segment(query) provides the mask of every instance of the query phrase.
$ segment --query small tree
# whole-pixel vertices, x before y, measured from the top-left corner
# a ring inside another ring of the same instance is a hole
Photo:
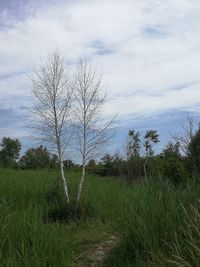
[[[190,149],[189,147],[192,140],[195,134],[196,130],[197,128],[198,130],[198,124],[195,120],[193,116],[189,115],[187,115],[186,121],[181,125],[182,131],[182,133],[181,134],[177,134],[173,133],[172,136],[172,137],[175,141],[179,143],[180,149],[183,154],[186,155],[190,154]]]
[[[200,173],[200,127],[196,132],[191,139],[191,140],[188,146],[188,155],[193,167],[198,174]]]
[[[60,56],[58,52],[54,52],[49,56],[47,61],[45,64],[41,63],[39,70],[36,70],[34,74],[31,78],[32,83],[33,87],[32,91],[36,102],[34,106],[31,111],[33,118],[29,124],[29,126],[35,130],[35,134],[39,135],[39,139],[56,147],[57,154],[60,165],[61,176],[64,188],[64,192],[66,197],[67,202],[69,203],[69,197],[67,184],[66,179],[64,174],[63,157],[67,147],[68,147],[71,135],[70,122],[71,124],[71,110],[73,91],[74,88],[68,76],[66,76],[64,71],[63,60]]]
[[[108,169],[112,169],[113,165],[114,156],[109,154],[110,153],[106,153],[101,159],[101,161],[105,168],[106,167]]]
[[[139,157],[140,155],[141,142],[140,139],[140,133],[135,131],[136,130],[129,130],[128,134],[129,138],[127,148],[127,157],[128,161],[131,157]]]
[[[145,135],[144,138],[145,157],[144,167],[144,171],[146,182],[148,183],[147,171],[146,170],[147,164],[149,157],[153,156],[153,146],[159,142],[160,142],[159,139],[159,135],[156,130],[148,130]]]
[[[170,141],[167,144],[162,151],[157,160],[157,164],[156,164],[161,174],[170,181],[176,186],[182,183],[187,177],[187,173],[184,164],[184,157],[181,156],[180,150],[180,146],[179,142],[174,143]]]
[[[3,166],[6,167],[12,165],[13,163],[15,164],[17,159],[18,159],[20,155],[21,145],[20,141],[17,139],[12,139],[8,137],[3,137],[0,145],[1,145],[2,148],[0,152],[0,160]]]
[[[109,139],[110,135],[110,131],[113,120],[106,122],[102,119],[101,112],[106,99],[105,94],[102,94],[102,75],[97,73],[87,61],[81,60],[77,66],[75,74],[76,87],[75,92],[75,101],[76,105],[74,110],[76,118],[76,124],[77,142],[79,146],[79,150],[81,154],[82,162],[82,174],[79,185],[77,195],[77,208],[79,207],[81,196],[83,186],[85,178],[85,169],[88,162],[95,154],[100,147]]]
[[[65,160],[63,161],[65,168],[69,169],[75,167],[75,165],[72,160],[68,159],[70,160]]]
[[[170,142],[169,141],[163,150],[161,154],[162,157],[167,158],[179,158],[179,160],[181,156],[180,151],[180,143],[178,142],[174,143]]]
[[[51,155],[50,168],[58,168],[60,166],[59,163],[58,157],[57,154],[51,154],[50,157]]]
[[[87,166],[90,168],[92,168],[96,167],[96,161],[94,159],[90,159]]]
[[[34,169],[39,168],[50,167],[51,162],[51,158],[50,154],[47,149],[47,148],[41,145],[42,146],[40,146],[36,148],[31,148],[26,151],[24,156],[20,159],[19,164],[24,168]]]

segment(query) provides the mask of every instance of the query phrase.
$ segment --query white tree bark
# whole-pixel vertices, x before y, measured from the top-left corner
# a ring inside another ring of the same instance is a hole
[[[64,170],[63,163],[61,160],[60,164],[61,176],[63,184],[64,190],[64,192],[68,205],[70,202],[68,190],[68,188],[66,180],[64,173]]]
[[[39,69],[35,71],[34,75],[31,78],[33,89],[32,89],[35,100],[35,106],[31,109],[32,119],[29,124],[30,127],[34,129],[39,139],[55,147],[60,164],[60,170],[65,196],[68,203],[69,203],[69,196],[66,178],[64,174],[63,157],[69,144],[71,133],[71,107],[73,99],[73,94],[74,86],[70,79],[64,73],[63,61],[58,52],[54,52],[49,57],[46,63],[41,65]]]
[[[83,186],[85,178],[85,166],[83,166],[82,169],[82,174],[80,182],[78,187],[77,200],[77,210],[78,208],[80,203],[82,190],[83,190]]]
[[[79,205],[80,201],[85,179],[85,175],[86,167],[88,160],[92,158],[100,147],[107,142],[110,137],[111,139],[111,126],[114,120],[114,117],[111,121],[104,122],[101,115],[102,108],[105,102],[105,94],[102,94],[101,87],[102,79],[102,75],[97,73],[87,61],[81,60],[77,67],[75,75],[76,84],[75,87],[75,103],[76,103],[74,111],[76,119],[76,125],[77,141],[82,158],[82,174],[78,188],[77,197],[77,208]]]

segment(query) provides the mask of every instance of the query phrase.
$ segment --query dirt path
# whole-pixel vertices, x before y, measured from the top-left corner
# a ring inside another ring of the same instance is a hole
[[[107,239],[96,245],[90,249],[86,252],[80,255],[77,260],[77,267],[96,267],[101,266],[101,265],[106,257],[112,249],[116,246],[119,241],[119,238],[114,235],[111,235],[107,237]]]

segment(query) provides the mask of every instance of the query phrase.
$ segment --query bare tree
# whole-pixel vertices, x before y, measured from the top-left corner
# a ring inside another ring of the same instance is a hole
[[[46,63],[41,63],[39,69],[34,71],[34,75],[30,77],[32,82],[32,91],[35,98],[35,104],[31,111],[32,115],[32,119],[29,124],[31,128],[33,128],[38,137],[41,141],[49,143],[55,147],[60,165],[60,171],[64,189],[64,193],[67,201],[69,204],[69,197],[68,188],[64,172],[63,161],[63,157],[70,140],[71,132],[70,128],[71,108],[74,87],[69,78],[65,75],[63,61],[58,52],[57,51],[50,54]]]
[[[111,126],[114,120],[114,118],[109,121],[105,122],[102,117],[102,108],[105,102],[106,98],[105,94],[102,95],[102,75],[96,72],[89,63],[85,60],[81,60],[77,65],[75,76],[76,83],[75,96],[75,100],[76,104],[75,106],[76,126],[77,140],[82,160],[82,174],[80,182],[78,187],[77,198],[77,208],[79,207],[81,196],[82,191],[85,178],[85,169],[88,162],[94,155],[98,150],[111,136]]]
[[[189,152],[189,144],[190,144],[193,137],[196,131],[198,125],[196,121],[195,121],[193,116],[188,114],[186,120],[181,126],[182,130],[182,134],[177,134],[173,133],[171,134],[173,139],[176,141],[174,142],[178,142],[181,150],[184,155],[187,155]]]

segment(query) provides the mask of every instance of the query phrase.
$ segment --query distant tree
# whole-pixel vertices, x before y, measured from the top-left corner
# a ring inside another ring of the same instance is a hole
[[[59,163],[58,156],[55,154],[51,154],[51,159],[50,166],[51,168],[55,168],[59,167],[60,164]]]
[[[122,164],[123,168],[124,177],[128,180],[126,181],[131,181],[140,179],[143,174],[143,160],[140,156],[141,148],[142,144],[140,136],[140,133],[134,130],[129,130],[128,135],[127,154],[127,161]]]
[[[158,160],[157,159],[157,164],[160,169],[161,174],[176,186],[180,184],[184,181],[185,181],[188,175],[188,174],[184,165],[184,160],[185,160],[183,156],[181,156],[180,149],[180,143],[178,142],[175,143],[169,142],[165,147],[159,157],[160,161]]]
[[[113,156],[108,153],[106,153],[101,159],[101,163],[102,161],[103,165],[110,166],[114,158]]]
[[[112,176],[117,176],[121,175],[122,171],[122,166],[124,162],[122,158],[119,153],[114,153],[116,154],[112,155],[108,153],[106,153],[101,159],[101,160],[98,165],[99,168],[96,169],[98,169],[97,173],[103,176],[109,175]]]
[[[143,143],[145,150],[145,154],[144,171],[145,177],[147,184],[148,182],[147,172],[146,169],[147,163],[149,158],[153,156],[153,146],[159,142],[160,142],[159,139],[159,135],[157,131],[155,130],[149,130],[147,131],[146,132],[144,138],[144,145]]]
[[[66,152],[66,148],[68,147],[71,135],[71,108],[73,97],[73,90],[74,88],[73,83],[69,77],[65,74],[64,67],[64,61],[57,51],[49,55],[47,62],[41,64],[38,70],[35,71],[31,79],[33,87],[32,91],[35,99],[35,106],[31,109],[32,119],[29,124],[30,127],[35,130],[34,132],[37,136],[38,139],[46,143],[49,143],[53,146],[55,146],[60,166],[61,177],[63,184],[64,191],[67,202],[69,203],[69,198],[68,187],[64,171],[63,159]]]
[[[47,148],[41,145],[42,146],[40,146],[36,148],[31,148],[26,151],[24,156],[20,159],[19,164],[24,168],[34,169],[39,168],[50,167],[51,162],[51,158],[50,154],[47,149]]]
[[[172,137],[175,141],[179,143],[181,152],[185,155],[186,155],[190,154],[189,147],[192,140],[198,127],[199,127],[198,123],[196,122],[193,116],[189,115],[187,115],[186,121],[181,125],[182,133],[180,134],[172,133]]]
[[[162,170],[162,175],[166,178],[176,186],[177,186],[187,180],[188,174],[184,166],[183,162],[179,159],[175,157],[168,157],[170,158],[165,158]]]
[[[180,148],[180,143],[178,142],[175,143],[169,142],[168,143],[163,150],[161,154],[162,157],[169,158],[179,158],[181,157]]]
[[[74,167],[75,165],[72,160],[64,160],[63,163],[64,163],[64,167],[69,168],[67,169]]]
[[[11,166],[16,163],[16,161],[19,157],[20,156],[21,144],[19,140],[17,139],[12,139],[8,137],[3,137],[1,142],[1,146],[2,148],[0,152],[0,160],[1,164],[5,167]]]
[[[124,176],[129,182],[134,181],[138,181],[142,180],[142,179],[144,175],[144,159],[141,157],[131,157],[130,159],[125,162],[125,166],[123,172],[124,170]]]
[[[193,167],[199,174],[200,172],[200,127],[196,132],[191,139],[191,140],[188,147],[188,154],[189,158],[191,161]]]
[[[136,130],[129,130],[128,134],[129,138],[127,148],[127,157],[128,161],[131,157],[139,157],[140,155],[141,142],[140,137],[140,133],[135,131]]]
[[[90,159],[87,166],[90,168],[92,168],[96,166],[96,161],[94,159]]]
[[[121,155],[119,154],[121,153],[115,153],[113,157],[113,171],[112,175],[118,176],[122,176],[124,164],[124,161]]]

